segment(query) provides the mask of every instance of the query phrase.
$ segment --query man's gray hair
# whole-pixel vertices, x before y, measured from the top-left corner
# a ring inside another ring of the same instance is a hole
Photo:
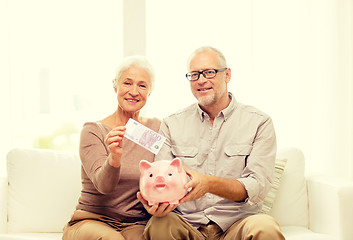
[[[221,68],[222,67],[228,67],[227,64],[226,60],[222,52],[218,49],[214,47],[208,46],[204,46],[199,48],[198,48],[195,50],[194,51],[189,58],[187,64],[187,66],[188,70],[190,66],[190,62],[193,57],[199,53],[210,51],[215,52],[218,58],[218,62]]]
[[[114,87],[117,87],[118,82],[123,72],[133,66],[136,67],[146,70],[149,75],[151,82],[151,92],[154,86],[154,71],[152,66],[146,57],[138,55],[134,55],[124,58],[123,60],[116,70],[116,76],[114,80]]]

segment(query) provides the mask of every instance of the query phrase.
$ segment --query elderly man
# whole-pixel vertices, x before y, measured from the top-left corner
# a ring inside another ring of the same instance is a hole
[[[273,123],[270,117],[256,108],[239,103],[229,91],[227,85],[231,79],[231,72],[222,53],[213,47],[203,47],[194,51],[188,62],[188,72],[185,77],[190,81],[191,90],[198,102],[165,118],[159,131],[168,139],[157,156],[155,160],[180,158],[191,180],[184,186],[191,190],[180,202],[178,206],[165,203],[149,207],[139,194],[139,199],[152,216],[145,229],[145,238],[154,240],[159,239],[196,239],[275,240],[284,239],[277,222],[271,216],[259,213],[264,199],[271,186],[275,161],[276,147],[276,138]]]

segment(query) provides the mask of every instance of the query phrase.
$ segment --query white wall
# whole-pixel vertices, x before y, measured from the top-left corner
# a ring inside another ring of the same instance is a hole
[[[321,172],[353,180],[353,82],[352,38],[353,30],[353,4],[351,0],[272,0],[264,1],[258,0],[244,1],[222,0],[216,2],[211,0],[196,1],[132,0],[91,2],[84,1],[0,0],[0,32],[2,41],[0,49],[9,55],[0,54],[1,66],[1,105],[6,117],[1,119],[2,145],[0,162],[4,164],[4,155],[10,147],[30,145],[38,133],[44,134],[67,120],[77,122],[100,119],[114,110],[116,104],[110,81],[123,55],[146,54],[155,67],[157,80],[155,89],[144,112],[150,116],[163,117],[194,102],[185,74],[187,58],[194,49],[202,45],[210,45],[220,48],[224,53],[232,70],[232,78],[229,88],[235,95],[238,101],[256,106],[271,115],[275,123],[279,147],[295,146],[301,148],[306,156],[308,173]],[[50,79],[50,107],[56,110],[49,114],[39,114],[40,110],[47,106],[37,99],[49,97],[40,93],[40,86],[45,87],[47,74]],[[74,95],[80,96],[86,109],[78,111],[73,109],[72,99]]]
[[[8,47],[9,49],[8,34],[9,29],[8,26],[7,5],[7,1],[3,0],[0,0],[0,64],[0,85],[1,83],[0,92],[0,103],[1,115],[0,120],[0,130],[1,134],[0,141],[0,176],[4,175],[6,167],[5,162],[5,157],[7,153],[8,149],[10,149],[12,145],[12,140],[11,129],[12,127],[10,119],[10,85],[9,62],[9,54]]]
[[[0,119],[1,135],[0,175],[5,175],[5,157],[9,149],[13,147],[34,147],[37,143],[39,137],[49,137],[61,130],[67,125],[78,130],[84,121],[90,121],[103,118],[116,108],[116,98],[112,85],[112,80],[115,76],[115,69],[123,57],[122,20],[122,0],[87,1],[83,0],[47,0],[0,0],[0,32],[1,86],[0,90],[2,115]],[[66,142],[66,150],[72,150],[68,144],[74,144],[78,142],[78,133],[71,139],[58,139],[61,145]]]
[[[195,101],[184,76],[186,69],[186,61],[191,52],[196,48],[203,45],[212,45],[221,49],[224,53],[232,70],[232,78],[229,88],[235,95],[238,101],[258,107],[272,116],[275,123],[280,148],[294,146],[302,149],[307,158],[307,173],[321,172],[353,180],[353,152],[352,111],[353,107],[352,90],[352,2],[348,0],[339,1],[329,0],[315,0],[221,1],[216,4],[212,1],[174,1],[147,1],[146,10],[146,54],[153,62],[157,70],[157,78],[156,89],[150,100],[147,112],[152,115],[162,117]]]

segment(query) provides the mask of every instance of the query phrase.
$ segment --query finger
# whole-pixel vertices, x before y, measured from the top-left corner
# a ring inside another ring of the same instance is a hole
[[[124,131],[125,131],[127,127],[124,125],[125,126],[116,127],[118,128]]]
[[[150,212],[151,207],[149,206],[147,201],[145,200],[140,192],[137,192],[137,197],[139,200],[143,205],[145,209],[149,212]]]
[[[105,143],[108,145],[112,144],[110,143],[118,142],[122,142],[123,138],[119,136],[114,136],[116,137],[109,137],[105,139]]]
[[[185,203],[189,201],[191,200],[189,200],[190,198],[191,193],[192,195],[192,191],[189,192],[181,199],[179,201],[180,204]]]
[[[170,204],[166,210],[168,213],[173,211],[178,205],[179,204]]]
[[[122,141],[122,139],[118,138],[107,138],[105,141],[106,145],[109,145],[113,143],[117,143]]]
[[[120,126],[113,128],[112,131],[125,132],[126,130],[126,126]]]
[[[109,136],[116,136],[118,135],[123,137],[123,136],[125,133],[126,128],[124,127],[125,128],[119,127],[113,129],[106,135]]]
[[[178,205],[179,204],[168,204],[168,205],[160,215],[163,216],[165,216],[174,210]]]
[[[164,213],[168,213],[174,210],[178,205],[178,204],[163,203],[162,206],[163,204],[164,209],[163,211]]]
[[[174,205],[170,208],[171,205],[168,203],[163,203],[158,206],[158,204],[155,205],[158,207],[155,211],[153,215],[157,217],[161,217],[165,216],[173,210],[173,207]],[[154,209],[155,204],[152,208]]]
[[[108,133],[105,138],[107,139],[110,138],[118,136],[123,137],[121,133],[120,135],[118,132],[111,131],[109,132]]]
[[[197,195],[193,193],[189,193],[191,194],[188,194],[180,200],[180,204],[195,200],[199,198],[198,196],[197,198]]]
[[[192,188],[180,201],[180,203],[184,203],[186,202],[195,200],[203,196],[204,195],[197,186],[192,186]]]
[[[159,206],[159,204],[157,203],[155,204],[151,206],[150,205],[148,210],[147,210],[150,215],[151,213],[151,215],[159,217],[158,213],[157,213]]]
[[[185,167],[184,168],[184,169],[186,173],[190,178],[191,179],[195,178],[194,177],[194,174],[193,173],[195,172]]]
[[[169,203],[163,203],[159,205],[157,211],[157,213],[163,213],[165,210],[169,205]]]
[[[118,151],[118,149],[122,149],[122,143],[120,142],[121,143],[117,142],[113,142],[109,144],[106,144],[109,150],[112,151],[116,151],[114,150]]]
[[[112,143],[109,145],[108,146],[109,151],[114,153],[118,153],[118,152],[121,148],[122,147],[118,145],[120,144],[115,142],[113,143]]]
[[[185,184],[184,187],[186,189],[193,188],[197,185],[195,180],[191,180]]]
[[[115,131],[113,130],[109,132],[106,136],[106,138],[116,137],[120,137],[123,138],[125,133],[126,132],[120,131]]]
[[[137,197],[142,204],[147,204],[147,200],[144,199],[141,193],[142,192],[137,192]]]

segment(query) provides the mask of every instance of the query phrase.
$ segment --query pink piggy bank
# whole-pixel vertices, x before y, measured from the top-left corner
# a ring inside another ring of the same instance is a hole
[[[147,200],[149,205],[151,206],[156,203],[167,202],[171,204],[178,204],[180,199],[186,195],[187,191],[184,187],[188,180],[186,173],[182,166],[181,160],[177,158],[171,161],[165,160],[158,161],[151,163],[145,160],[141,160],[139,165],[141,174],[140,177],[140,190],[143,197]]]

